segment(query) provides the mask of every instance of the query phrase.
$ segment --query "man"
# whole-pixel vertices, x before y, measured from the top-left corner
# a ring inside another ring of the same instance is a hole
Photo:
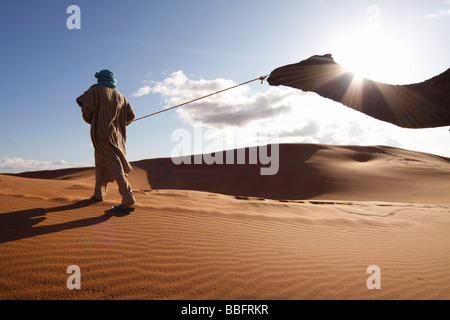
[[[105,195],[106,195],[108,182],[116,181],[118,185],[122,200],[121,204],[112,208],[113,211],[122,212],[130,212],[136,210],[131,205],[135,203],[135,199],[130,185],[127,179],[128,173],[133,169],[127,160],[125,144],[126,140],[126,127],[135,117],[134,111],[127,100],[116,88],[117,81],[113,73],[109,70],[102,70],[94,75],[98,80],[97,84],[93,85],[82,95],[76,99],[77,103],[81,107],[83,119],[91,125],[90,133],[95,152],[95,187],[94,194],[90,199],[94,201],[103,201]]]

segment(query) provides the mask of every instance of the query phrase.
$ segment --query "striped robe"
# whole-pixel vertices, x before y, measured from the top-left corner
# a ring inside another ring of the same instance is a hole
[[[93,85],[82,95],[76,99],[82,110],[83,119],[92,126],[90,133],[95,152],[96,182],[111,182],[122,176],[126,175],[133,169],[127,160],[125,144],[126,142],[126,127],[135,117],[135,113],[127,99],[118,91],[109,87],[98,85]]]

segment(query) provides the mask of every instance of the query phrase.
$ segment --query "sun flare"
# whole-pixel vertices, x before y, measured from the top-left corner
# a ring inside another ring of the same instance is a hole
[[[355,77],[372,79],[381,82],[393,84],[408,83],[408,79],[410,78],[412,61],[407,46],[401,39],[397,39],[393,36],[381,29],[370,29],[366,28],[353,33],[344,35],[337,39],[333,53],[336,62],[355,74]]]

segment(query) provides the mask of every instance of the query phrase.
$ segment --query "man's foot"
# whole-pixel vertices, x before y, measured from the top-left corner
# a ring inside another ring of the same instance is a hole
[[[130,207],[124,207],[123,205],[119,205],[117,206],[113,206],[111,210],[115,213],[128,213],[133,212],[137,209]]]
[[[122,207],[126,208],[135,203],[135,199],[132,191],[129,192],[129,193],[124,196],[123,197],[121,205]]]
[[[104,199],[99,199],[94,196],[93,195],[90,199],[91,201],[98,202],[102,202],[103,200]]]

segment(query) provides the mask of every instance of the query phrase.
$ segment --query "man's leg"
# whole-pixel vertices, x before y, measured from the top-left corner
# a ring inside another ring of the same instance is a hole
[[[93,197],[98,200],[103,200],[107,192],[107,186],[108,182],[96,181],[96,183],[94,191],[94,195]]]
[[[120,175],[116,180],[117,183],[119,188],[119,191],[122,196],[122,204],[121,202],[122,207],[126,208],[135,203],[135,199],[133,194],[132,189],[125,175]]]

